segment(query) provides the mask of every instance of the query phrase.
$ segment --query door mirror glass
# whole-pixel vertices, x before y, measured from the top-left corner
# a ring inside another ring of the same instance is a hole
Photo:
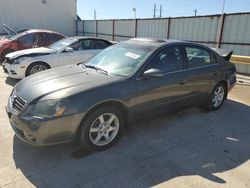
[[[160,78],[164,77],[164,74],[161,70],[152,68],[153,69],[150,69],[144,72],[143,75],[145,78]]]
[[[73,52],[74,51],[73,48],[69,47],[68,46],[65,50],[65,52]]]

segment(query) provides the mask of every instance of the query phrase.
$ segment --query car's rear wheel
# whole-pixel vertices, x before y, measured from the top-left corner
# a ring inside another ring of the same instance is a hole
[[[224,84],[222,83],[220,83],[216,85],[210,95],[207,102],[207,109],[212,111],[217,110],[221,107],[223,103],[226,98],[227,94],[227,90]]]
[[[124,128],[124,124],[125,122],[123,113],[117,108],[112,106],[106,106],[97,109],[91,112],[90,112],[82,123],[79,136],[79,141],[82,146],[86,149],[94,151],[98,151],[107,149],[117,142]]]
[[[46,70],[50,68],[46,63],[38,62],[39,63],[34,63],[29,66],[27,70],[26,75],[27,76],[40,72]]]

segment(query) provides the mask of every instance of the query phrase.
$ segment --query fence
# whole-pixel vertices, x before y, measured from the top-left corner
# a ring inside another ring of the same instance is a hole
[[[76,25],[77,29],[77,35],[82,35],[100,37],[110,40],[119,41],[126,40],[132,37],[148,37],[172,39],[183,40],[204,44],[213,47],[217,47],[234,50],[234,54],[250,56],[250,12],[245,12],[243,13],[238,13],[218,15],[213,15],[185,17],[146,19],[127,19],[121,20],[117,19],[113,20],[88,20],[78,21]]]

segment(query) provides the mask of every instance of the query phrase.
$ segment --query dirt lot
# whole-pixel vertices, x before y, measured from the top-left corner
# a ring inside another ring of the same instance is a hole
[[[239,77],[240,82],[231,92],[223,108],[216,112],[207,113],[200,109],[196,108],[170,115],[158,117],[154,119],[141,121],[134,124],[129,132],[125,134],[119,143],[107,151],[96,153],[88,153],[80,149],[77,145],[72,143],[48,147],[36,148],[23,143],[15,137],[8,121],[4,108],[11,90],[16,81],[11,79],[7,79],[0,65],[0,187],[86,187],[148,187],[152,186],[163,187],[250,187],[250,108],[250,77]]]

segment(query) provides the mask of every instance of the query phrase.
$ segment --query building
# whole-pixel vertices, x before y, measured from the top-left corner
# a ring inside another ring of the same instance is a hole
[[[0,23],[4,23],[16,30],[23,28],[43,29],[47,29],[59,32],[68,36],[76,35],[76,31],[77,9],[77,0],[0,0]],[[0,32],[4,32],[1,27]]]

